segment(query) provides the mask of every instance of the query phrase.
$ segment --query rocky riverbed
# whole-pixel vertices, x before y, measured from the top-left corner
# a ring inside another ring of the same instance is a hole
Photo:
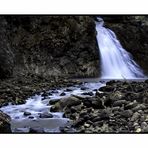
[[[29,123],[28,121],[33,121],[33,117],[31,112],[24,112],[21,118],[26,117],[31,120],[23,120],[23,125],[27,124],[32,126],[28,132],[33,133],[42,133],[46,132],[40,129],[42,128],[32,128],[36,125],[44,126],[48,128],[53,128],[61,123],[67,125],[60,128],[60,133],[139,133],[143,133],[148,132],[148,80],[140,81],[108,81],[105,85],[105,81],[101,81],[98,83],[89,83],[81,82],[76,80],[72,80],[59,78],[55,79],[51,78],[47,79],[29,75],[23,78],[21,82],[18,82],[22,79],[20,78],[13,83],[14,79],[10,79],[7,83],[2,81],[1,86],[1,97],[0,99],[1,103],[1,107],[7,106],[9,101],[13,105],[17,105],[24,104],[29,96],[33,96],[35,94],[42,94],[42,100],[45,100],[53,95],[57,89],[62,89],[62,91],[59,91],[59,99],[48,99],[47,107],[50,104],[49,112],[38,113],[38,123]],[[0,132],[3,133],[7,132],[11,132],[10,125],[11,118],[2,112],[0,114]],[[21,122],[17,122],[13,119],[13,126],[19,127],[23,126]],[[53,118],[58,112],[63,114],[61,118]],[[70,124],[65,124],[65,119],[69,119],[71,121]],[[104,86],[101,87],[97,84],[101,84]],[[27,87],[29,89],[23,89]],[[54,91],[48,91],[50,90],[56,90]],[[76,86],[75,88],[72,86]]]
[[[49,77],[47,78],[35,75],[27,74],[29,75],[20,76],[13,78],[2,80],[0,80],[0,107],[8,106],[10,102],[13,105],[20,105],[25,104],[27,99],[32,96],[42,93],[43,96],[46,97],[47,90],[53,89],[57,88],[56,89],[69,86],[72,86],[76,84],[80,84],[82,83],[76,80],[71,80],[64,78],[56,77]],[[0,112],[0,133],[9,132],[11,132],[10,126],[10,122],[11,120],[9,116],[2,112]],[[27,117],[27,113],[28,112],[24,113]]]
[[[73,122],[72,125],[61,129],[62,133],[71,133],[71,128],[76,129],[76,133],[148,133],[148,80],[144,82],[112,81],[106,83],[106,86],[102,87],[98,90],[96,90],[95,96],[92,97],[90,91],[87,95],[91,96],[84,97],[76,96],[72,96],[66,99],[62,99],[55,103],[55,104],[51,109],[51,111],[64,111],[64,117],[70,118]]]

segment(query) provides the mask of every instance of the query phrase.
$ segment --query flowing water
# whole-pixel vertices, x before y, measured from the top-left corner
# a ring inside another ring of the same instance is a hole
[[[55,99],[59,99],[73,95],[78,95],[83,96],[83,92],[88,92],[92,91],[95,96],[95,89],[99,89],[100,87],[105,85],[105,83],[98,80],[97,81],[92,83],[92,82],[85,83],[81,85],[76,85],[72,87],[67,87],[72,91],[67,91],[67,88],[63,88],[55,90],[49,90],[49,96],[45,98],[42,96],[42,92],[40,95],[36,95],[29,98],[28,99],[25,104],[19,105],[12,105],[11,103],[7,106],[5,106],[1,108],[0,109],[1,110],[10,116],[12,120],[11,122],[11,126],[12,132],[29,132],[30,128],[33,128],[41,130],[44,132],[51,133],[56,132],[60,132],[60,127],[70,124],[70,120],[66,118],[63,118],[63,113],[61,112],[51,113],[50,110],[51,106],[49,103],[50,100]],[[101,79],[136,79],[145,78],[145,77],[142,71],[138,65],[133,61],[132,57],[121,45],[113,31],[104,27],[103,26],[103,20],[99,18],[99,22],[96,22],[97,39],[100,53],[101,57],[101,68],[102,74]],[[40,118],[40,114],[42,114],[43,113],[48,113],[52,114],[53,118]],[[24,113],[29,111],[30,115],[26,116]],[[60,95],[63,91],[66,95],[64,96],[60,96]],[[82,89],[82,87],[85,87],[86,89]]]
[[[60,130],[60,127],[62,127],[66,125],[69,125],[71,121],[69,119],[65,118],[63,118],[63,114],[62,112],[58,112],[52,113],[50,111],[51,106],[49,103],[50,100],[55,99],[59,99],[64,98],[73,95],[85,96],[82,94],[85,92],[93,92],[94,96],[96,91],[95,89],[97,89],[100,87],[105,85],[104,83],[98,82],[92,82],[94,83],[88,82],[90,83],[84,83],[81,85],[76,85],[71,87],[63,88],[55,90],[50,90],[46,93],[50,94],[49,96],[45,98],[42,94],[33,96],[28,99],[25,104],[19,105],[12,105],[11,103],[7,106],[5,106],[1,108],[0,109],[1,110],[10,116],[12,120],[11,122],[11,126],[12,132],[16,133],[21,132],[25,133],[29,132],[30,128],[31,128],[48,133],[58,132],[59,134]],[[45,113],[49,113],[53,115],[53,117],[51,118],[40,118],[40,114],[44,114]],[[31,114],[27,116],[23,113],[27,112],[31,113]],[[65,96],[61,96],[60,94],[64,92],[65,94]],[[71,91],[66,91],[69,90]],[[85,91],[84,89],[85,87]]]
[[[97,40],[99,48],[101,60],[101,65],[102,79],[132,79],[143,78],[145,77],[141,69],[140,68],[132,58],[131,54],[126,51],[122,46],[118,40],[114,32],[111,30],[107,28],[103,27],[104,22],[103,21],[101,18],[98,18],[98,22],[96,22]]]

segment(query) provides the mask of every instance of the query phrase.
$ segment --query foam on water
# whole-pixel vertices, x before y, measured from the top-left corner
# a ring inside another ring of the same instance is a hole
[[[97,40],[99,48],[101,60],[101,65],[102,79],[130,79],[145,78],[143,72],[137,64],[133,59],[130,53],[127,52],[122,46],[113,31],[107,28],[103,27],[104,22],[103,21],[101,18],[98,18],[98,22],[96,22]]]
[[[78,85],[71,87],[63,88],[55,90],[49,90],[48,93],[53,94],[46,97],[48,98],[45,98],[41,95],[42,93],[40,95],[36,95],[29,98],[28,99],[25,104],[17,105],[12,105],[11,103],[7,106],[0,108],[4,113],[8,114],[11,118],[12,119],[11,126],[13,132],[28,132],[30,127],[36,127],[34,128],[41,127],[39,128],[43,127],[45,130],[45,132],[59,132],[59,128],[68,122],[69,122],[69,119],[63,118],[63,114],[64,113],[60,112],[51,113],[50,110],[51,105],[49,104],[49,100],[56,99],[60,99],[66,97],[68,97],[72,95],[76,95],[83,96],[82,93],[92,91],[95,95],[95,91],[93,91],[93,90],[105,85],[106,84],[101,83],[97,82],[99,83],[86,83],[82,85]],[[53,114],[53,118],[49,119],[43,119],[39,118],[39,114],[46,112]],[[24,116],[24,112],[28,112],[32,114],[28,116]],[[65,96],[61,96],[59,95],[63,92],[67,93],[66,94]],[[85,86],[86,90],[82,90],[81,88]],[[65,90],[69,89],[72,91],[67,91]],[[34,118],[33,119],[29,118],[30,116]]]

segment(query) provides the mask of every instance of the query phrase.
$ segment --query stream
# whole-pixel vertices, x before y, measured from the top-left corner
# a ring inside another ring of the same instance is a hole
[[[54,100],[63,98],[68,97],[72,95],[83,96],[87,96],[86,93],[91,92],[93,97],[96,91],[96,90],[105,85],[105,83],[100,81],[101,82],[83,82],[83,84],[74,86],[57,89],[52,89],[48,91],[46,96],[45,97],[43,93],[38,94],[40,95],[31,96],[31,97],[27,99],[25,104],[18,105],[14,105],[10,103],[9,104],[8,106],[3,106],[5,107],[0,108],[4,113],[8,114],[11,118],[11,129],[13,133],[26,133],[30,132],[45,133],[60,133],[60,128],[68,125],[72,122],[71,120],[67,118],[63,118],[63,112],[50,112],[51,105],[49,103],[50,100]]]

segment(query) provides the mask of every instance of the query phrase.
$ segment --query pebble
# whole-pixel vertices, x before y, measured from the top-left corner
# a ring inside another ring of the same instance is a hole
[[[24,112],[24,116],[28,116],[32,114],[29,112]]]
[[[135,121],[139,119],[140,118],[140,114],[137,112],[135,112],[132,117],[131,120],[131,121]]]
[[[39,118],[52,118],[54,116],[52,114],[48,113],[40,113],[39,116]]]
[[[141,128],[137,128],[135,132],[138,133],[140,133],[142,131]]]
[[[65,96],[66,94],[67,93],[63,92],[59,95],[61,96]]]
[[[113,103],[113,107],[121,106],[125,104],[127,101],[125,100],[118,100]]]
[[[82,94],[82,95],[86,95],[93,96],[94,95],[93,92],[85,92],[83,93]]]
[[[125,106],[125,109],[131,109],[137,106],[138,104],[136,100],[130,103]]]
[[[89,88],[85,87],[81,87],[81,90],[87,90]]]
[[[126,110],[122,112],[119,114],[123,117],[128,118],[132,116],[133,112],[130,110]]]
[[[91,125],[86,123],[85,122],[84,127],[89,128],[90,126]]]

